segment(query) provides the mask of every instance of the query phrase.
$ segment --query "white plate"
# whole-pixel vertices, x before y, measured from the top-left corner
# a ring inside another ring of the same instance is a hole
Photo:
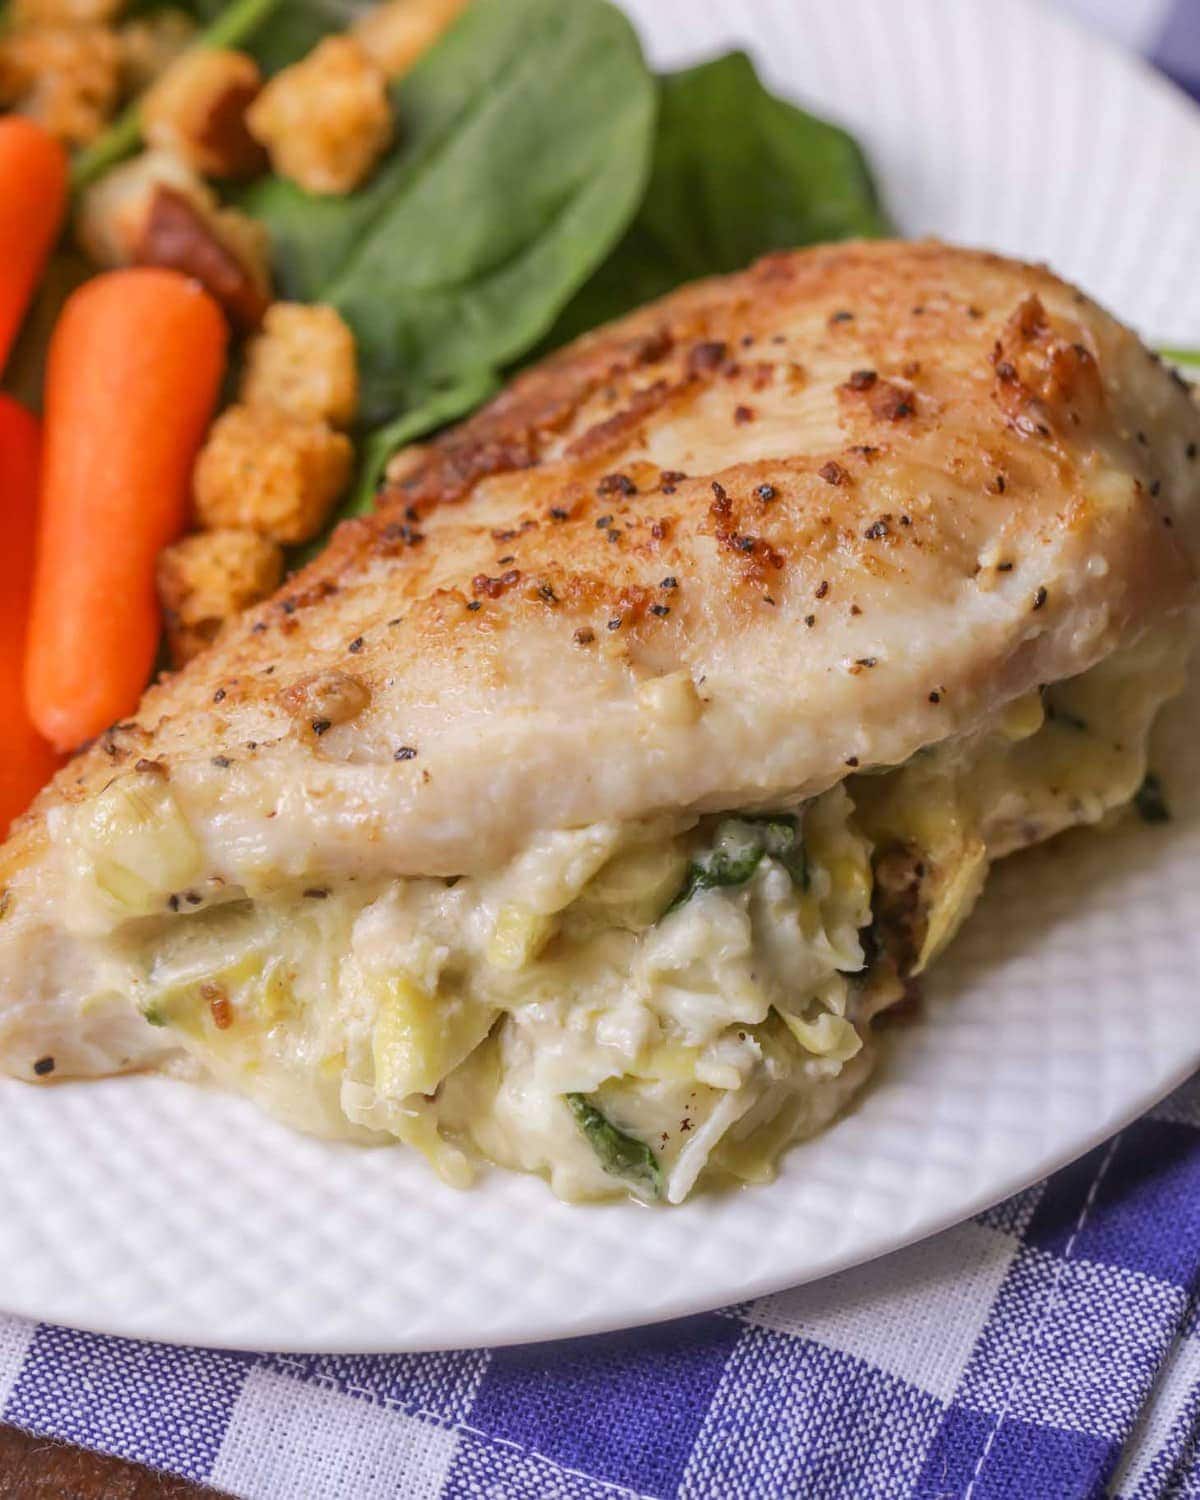
[[[151,1078],[40,1091],[0,1084],[0,1307],[37,1318],[186,1343],[315,1351],[384,1351],[492,1344],[585,1333],[669,1317],[778,1289],[872,1257],[950,1224],[1062,1164],[1146,1108],[1200,1063],[1200,697],[1181,715],[1167,765],[1182,817],[1163,830],[1134,827],[1109,840],[1084,835],[1004,867],[944,966],[926,1019],[899,1035],[872,1091],[821,1139],[791,1152],[777,1185],[659,1213],[627,1205],[568,1210],[538,1182],[494,1174],[472,1195],[441,1188],[405,1152],[332,1147],[287,1133],[240,1102]],[[1200,118],[1168,85],[1052,13],[1016,0],[629,0],[660,64],[674,65],[736,41],[749,46],[775,86],[844,121],[865,140],[900,225],[1051,261],[1156,340],[1200,343]]]

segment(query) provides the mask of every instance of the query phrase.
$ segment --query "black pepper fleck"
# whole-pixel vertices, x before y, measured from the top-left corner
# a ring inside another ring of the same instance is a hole
[[[1040,586],[1037,590],[1035,594],[1032,607],[1034,611],[1040,610],[1046,603],[1048,598],[1048,592],[1045,586]]]
[[[213,766],[221,769],[226,769],[230,767],[232,763],[231,759],[223,755],[219,755],[212,758],[211,763]]]
[[[889,534],[889,526],[886,519],[880,518],[871,524],[863,533],[865,539],[872,540],[881,539]]]
[[[350,642],[348,649],[351,654],[357,654],[363,649],[364,643],[363,637],[359,636]]]
[[[661,589],[668,590],[673,590],[678,588],[678,581],[676,577],[672,575],[664,578],[659,585]]]
[[[849,756],[844,762],[847,767],[854,768],[858,767],[860,762],[858,756]]]
[[[32,1068],[36,1076],[47,1076],[55,1070],[55,1059],[51,1056],[45,1056],[35,1061]]]
[[[611,526],[614,518],[611,514],[606,514],[596,519],[595,523],[596,529],[605,530]]]
[[[416,748],[411,746],[400,746],[394,753],[393,760],[399,762],[409,761],[416,758],[418,753]]]
[[[213,695],[213,702],[217,704],[221,703],[227,697],[226,688],[219,688]]]
[[[614,631],[620,629],[622,622],[622,617],[618,616],[609,619],[607,623],[607,630]]]
[[[941,694],[936,690],[932,690],[928,695],[928,699],[929,703],[936,705],[941,702]]]
[[[664,618],[670,614],[670,607],[662,604],[654,604],[650,606],[650,613],[660,618]]]
[[[815,625],[816,617],[814,614],[809,614],[805,616],[804,621],[806,627],[811,628]]]
[[[468,602],[466,607],[468,611],[475,612],[479,611],[482,607],[482,602],[476,599]]]
[[[815,597],[819,600],[824,598],[828,595],[830,586],[828,580],[822,580],[815,592]]]
[[[776,498],[776,491],[775,487],[769,484],[763,484],[758,487],[755,493],[762,502],[768,503]]]
[[[323,736],[332,726],[332,721],[326,718],[321,718],[312,720],[311,726],[313,733],[318,737]]]

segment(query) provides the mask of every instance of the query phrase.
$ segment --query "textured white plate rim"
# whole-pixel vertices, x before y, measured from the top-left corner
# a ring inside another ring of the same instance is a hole
[[[1002,1202],[1080,1158],[1107,1141],[1166,1098],[1200,1068],[1200,1044],[1166,1082],[1131,1101],[1125,1110],[1064,1148],[1028,1160],[1005,1179],[991,1178],[985,1188],[924,1221],[909,1234],[883,1236],[874,1244],[865,1240],[852,1252],[812,1264],[794,1274],[767,1275],[734,1289],[697,1295],[686,1290],[634,1322],[624,1316],[572,1320],[567,1314],[541,1324],[531,1320],[519,1335],[490,1339],[484,1346],[462,1336],[435,1343],[422,1340],[409,1344],[401,1334],[356,1340],[352,1349],[342,1344],[302,1338],[271,1340],[272,1353],[303,1355],[379,1355],[465,1351],[483,1347],[507,1348],[616,1333],[638,1327],[652,1327],[762,1298],[846,1271],[934,1236]],[[96,1335],[134,1338],[147,1343],[200,1346],[236,1353],[251,1353],[259,1349],[237,1339],[199,1335],[193,1322],[162,1319],[161,1331],[148,1336],[137,1323],[114,1317],[98,1320],[56,1317],[52,1301],[41,1300],[35,1307],[8,1306],[3,1311],[38,1322],[59,1323]],[[677,1210],[645,1210],[630,1204],[630,1212],[681,1212]],[[773,1191],[768,1187],[738,1190],[742,1192]],[[586,1205],[576,1211],[589,1213]]]
[[[114,1234],[111,1220],[88,1222],[86,1208],[80,1207],[80,1217],[38,1218],[36,1232],[19,1241],[26,1257],[15,1268],[0,1255],[0,1302],[9,1312],[35,1319],[60,1322],[94,1332],[235,1350],[266,1348],[299,1353],[381,1353],[496,1346],[594,1334],[696,1314],[734,1302],[742,1302],[841,1271],[934,1234],[1012,1195],[1094,1148],[1159,1101],[1200,1066],[1200,1013],[1193,1022],[1189,1014],[1186,1026],[1180,1023],[1147,1046],[1145,1057],[1157,1059],[1139,1087],[1135,1077],[1104,1097],[1103,1107],[1081,1112],[1087,1121],[1055,1136],[1052,1123],[1037,1148],[1011,1153],[1001,1163],[989,1158],[975,1173],[960,1174],[956,1191],[923,1188],[922,1212],[900,1229],[876,1222],[867,1233],[858,1220],[856,1234],[788,1263],[779,1259],[741,1280],[734,1246],[723,1266],[693,1275],[687,1267],[680,1269],[666,1290],[640,1301],[623,1286],[611,1288],[617,1294],[603,1304],[588,1306],[583,1295],[571,1299],[571,1273],[576,1275],[575,1287],[584,1288],[579,1271],[556,1270],[561,1285],[555,1299],[539,1301],[522,1288],[514,1315],[489,1321],[484,1312],[498,1282],[482,1283],[474,1294],[483,1325],[477,1335],[462,1307],[437,1312],[443,1326],[432,1326],[411,1287],[396,1285],[383,1313],[343,1316],[335,1331],[310,1329],[308,1312],[322,1292],[316,1276],[304,1289],[309,1300],[300,1312],[269,1287],[268,1311],[236,1309],[232,1300],[215,1296],[210,1304],[162,1297],[147,1311],[146,1299],[139,1299],[136,1278],[123,1273],[153,1269],[151,1243],[161,1226],[147,1223],[147,1248],[141,1248],[137,1233]],[[1135,107],[1156,118],[1158,127],[1185,147],[1200,153],[1200,116],[1176,87],[1149,66],[1108,41],[1087,31],[1076,19],[1064,13],[1047,11],[1032,0],[1006,0],[1001,7],[983,0],[910,0],[906,15],[910,27],[923,20],[928,28],[942,22],[962,40],[963,33],[972,33],[981,45],[988,25],[995,29],[997,12],[1022,25],[1045,46],[1069,47],[1078,55],[1055,59],[1089,67],[1103,65],[1107,89],[1117,85],[1132,93]],[[869,152],[878,162],[885,200],[907,230],[942,232],[945,237],[976,243],[999,242],[1000,226],[982,226],[924,218],[936,192],[906,214],[909,202],[890,190],[885,123],[841,106],[838,97],[823,99],[802,73],[796,93],[814,108],[841,120],[865,137]],[[605,1224],[617,1260],[618,1241],[652,1236],[651,1219],[700,1226],[713,1221],[703,1203],[693,1212],[690,1206],[660,1213],[633,1207],[572,1210],[571,1229],[565,1233],[557,1223],[547,1235],[546,1253],[570,1254],[586,1241],[588,1223]],[[726,14],[735,16],[751,34],[744,38],[771,75],[771,12],[776,22],[787,7],[786,0],[759,0],[742,10],[731,0],[711,0],[688,15],[700,15],[699,30],[704,30],[704,11],[714,23],[720,44],[731,39],[722,31]],[[1108,297],[1117,311],[1146,331],[1169,341],[1186,343],[1200,336],[1200,300],[1191,297],[1181,309],[1179,325],[1149,310],[1162,305],[1132,283],[1123,297]],[[662,26],[663,36],[648,38],[653,59],[670,67],[717,48],[691,32],[683,49],[670,34],[669,7],[658,0],[625,0],[649,33]],[[3,1154],[7,1148],[0,1143],[0,1175],[19,1158],[24,1174],[21,1185],[29,1192],[39,1164],[37,1111],[23,1111],[21,1098],[34,1092],[8,1081],[0,1082],[0,1120],[21,1118],[31,1138],[27,1157]],[[506,1189],[497,1187],[493,1178],[475,1195],[456,1197],[457,1207],[447,1215],[441,1188],[429,1191],[427,1204],[417,1204],[417,1212],[427,1209],[431,1224],[450,1221],[457,1230],[470,1232],[473,1220],[487,1221],[489,1196],[503,1202]],[[779,1195],[774,1203],[783,1210],[801,1175],[793,1166],[774,1187],[751,1189],[738,1196],[738,1215],[764,1225],[767,1230],[791,1225],[786,1213],[764,1212],[762,1195]],[[98,1129],[120,1130],[126,1105],[114,1096],[111,1106],[99,1102],[106,1088],[130,1087],[140,1091],[141,1080],[126,1080],[124,1085],[97,1085],[87,1090],[88,1102],[73,1113],[68,1110],[63,1130],[70,1133],[70,1120],[93,1113]],[[837,33],[842,22],[830,18],[836,10],[862,15],[868,0],[843,0],[839,6],[824,0],[808,0],[808,14]],[[221,1180],[219,1155],[213,1155],[207,1203],[193,1206],[228,1215],[235,1197]],[[211,1110],[213,1120],[225,1120],[219,1101],[197,1093],[184,1109],[200,1116]],[[1095,291],[1083,269],[1071,267],[1067,245],[1062,253],[1050,253],[1048,259]],[[90,1228],[102,1239],[108,1234],[107,1259],[92,1255],[86,1240]],[[521,1189],[514,1189],[508,1211],[529,1213],[533,1199]],[[939,1005],[938,1014],[915,1029],[920,1034],[947,1026],[950,1013]],[[1006,245],[1000,247],[1036,259],[1048,256],[1041,240],[1027,247]],[[857,1117],[854,1111],[825,1138],[831,1142],[856,1140],[858,1135],[840,1132]],[[436,1301],[442,1284],[427,1278],[418,1291],[422,1301]],[[275,1188],[286,1188],[286,1171],[312,1158],[299,1151],[284,1167]],[[1186,845],[1187,869],[1200,868],[1200,847],[1194,839]],[[789,1160],[803,1165],[809,1150],[827,1151],[819,1142],[797,1148]],[[505,1251],[514,1267],[536,1266],[526,1247],[524,1262],[516,1251]],[[164,1131],[177,1130],[179,1110],[163,1110]],[[343,1170],[335,1149],[324,1160],[331,1175]],[[47,1249],[53,1262],[42,1272],[31,1261]],[[866,1121],[872,1108],[873,1088],[864,1099],[858,1121]],[[5,1225],[0,1222],[0,1245],[11,1254],[14,1237],[5,1238]],[[316,1251],[324,1249],[318,1224],[311,1226]],[[891,1058],[883,1057],[879,1085],[885,1085]],[[388,1209],[394,1214],[404,1199],[398,1188]],[[279,1278],[287,1274],[286,1253],[281,1244]],[[153,1103],[153,1088],[168,1086],[147,1079],[144,1084]],[[646,1264],[646,1275],[663,1274],[662,1265]],[[255,1149],[254,1126],[248,1126],[246,1145]],[[133,1265],[120,1267],[116,1257],[129,1253]],[[1102,1049],[1087,1060],[1102,1063],[1107,1059]],[[902,1109],[898,1115],[892,1102],[892,1123],[905,1117]],[[165,1203],[160,1199],[164,1221],[172,1223]],[[852,15],[845,22],[846,36],[854,30]],[[870,1167],[870,1160],[859,1154],[857,1166]],[[1143,161],[1149,162],[1149,148],[1139,145]],[[33,1271],[18,1286],[16,1274]],[[130,1193],[134,1211],[143,1200]],[[615,1221],[621,1226],[619,1238],[610,1229]],[[98,1139],[89,1148],[97,1154],[102,1148]],[[201,1132],[192,1123],[190,1142]],[[882,134],[878,141],[871,137],[875,126]],[[132,1119],[136,1122],[138,1105],[134,1098]],[[182,1084],[169,1086],[191,1095]],[[1019,984],[1015,968],[1009,983]],[[270,1253],[258,1240],[254,1248]],[[158,1189],[164,1198],[170,1188]]]

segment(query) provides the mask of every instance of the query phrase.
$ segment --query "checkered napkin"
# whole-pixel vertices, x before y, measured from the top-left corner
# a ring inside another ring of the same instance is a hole
[[[6,1422],[193,1478],[249,1500],[611,1500],[619,1495],[733,1500],[1082,1500],[1111,1495],[1126,1500],[1200,1499],[1200,1080],[1053,1179],[929,1242],[809,1287],[663,1328],[528,1349],[395,1357],[243,1355],[134,1343],[0,1318],[0,1414]],[[1200,0],[1057,0],[1142,51],[1200,98]]]
[[[1066,1171],[975,1220],[875,1264],[739,1308],[650,1330],[528,1349],[393,1357],[241,1355],[149,1345],[0,1320],[0,1403],[9,1422],[186,1475],[252,1500],[542,1500],[610,1500],[617,1496],[774,1500],[1077,1500],[1114,1493],[1127,1500],[1200,1495],[1200,1079]]]

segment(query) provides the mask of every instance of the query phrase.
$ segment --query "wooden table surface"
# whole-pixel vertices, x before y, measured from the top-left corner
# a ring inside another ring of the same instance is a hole
[[[27,1435],[11,1427],[0,1425],[0,1500],[200,1500],[217,1495],[215,1491],[184,1481],[156,1474],[142,1467]]]

